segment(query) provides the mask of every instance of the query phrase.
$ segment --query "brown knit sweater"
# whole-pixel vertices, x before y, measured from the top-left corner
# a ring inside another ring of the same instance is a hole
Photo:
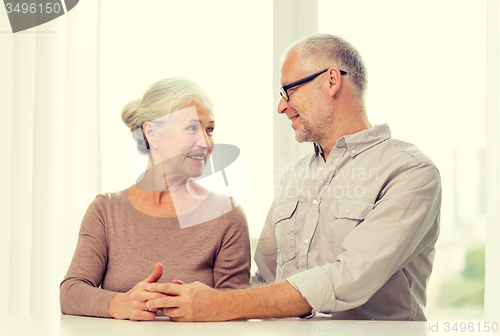
[[[175,279],[186,282],[199,281],[214,288],[235,288],[248,285],[250,274],[250,249],[248,228],[245,215],[240,206],[217,218],[223,203],[228,204],[228,196],[210,194],[204,203],[190,213],[181,216],[180,220],[198,217],[202,214],[208,218],[214,218],[203,223],[181,229],[178,217],[151,217],[140,212],[129,202],[125,190],[119,192],[98,195],[90,205],[82,221],[78,242],[71,264],[65,277],[60,286],[60,296],[61,312],[65,314],[108,317],[108,306],[113,296],[120,292],[126,292],[150,275],[155,264],[159,262],[163,265],[163,275],[158,282],[170,282]]]

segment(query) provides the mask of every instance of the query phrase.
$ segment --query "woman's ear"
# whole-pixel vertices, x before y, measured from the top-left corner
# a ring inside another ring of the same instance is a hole
[[[151,122],[147,121],[143,123],[143,129],[144,135],[148,143],[150,148],[156,146],[156,134],[155,129],[152,124]]]

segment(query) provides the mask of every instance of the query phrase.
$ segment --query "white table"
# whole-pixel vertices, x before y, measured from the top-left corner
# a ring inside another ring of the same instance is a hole
[[[153,321],[134,322],[100,318],[74,316],[26,314],[26,315],[11,314],[0,317],[0,336],[101,336],[99,335],[114,336],[144,335],[148,336],[165,335],[180,335],[184,336],[197,335],[212,336],[232,335],[236,336],[255,335],[263,336],[270,335],[360,335],[402,335],[406,336],[417,335],[499,335],[500,331],[493,333],[479,332],[477,322],[475,322],[474,331],[458,332],[451,330],[452,324],[448,326],[450,330],[446,332],[445,322],[412,322],[362,321],[339,321],[331,320],[326,317],[318,317],[308,320],[302,320],[297,318],[287,319],[258,320],[206,323],[187,323],[173,322],[165,318],[158,318]]]

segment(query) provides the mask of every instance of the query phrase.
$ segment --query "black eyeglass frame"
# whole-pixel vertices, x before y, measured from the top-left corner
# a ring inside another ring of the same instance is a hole
[[[280,89],[280,95],[287,103],[289,100],[288,90],[294,87],[312,80],[321,74],[325,72],[331,68],[327,68],[323,70],[293,82],[286,85],[283,85]],[[343,75],[347,74],[347,72],[339,69],[339,70],[342,76]]]

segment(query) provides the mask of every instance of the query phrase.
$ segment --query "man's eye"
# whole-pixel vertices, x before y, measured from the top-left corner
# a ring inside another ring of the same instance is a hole
[[[196,125],[192,125],[192,126],[187,127],[187,131],[188,130],[196,131],[197,130],[197,126]]]

